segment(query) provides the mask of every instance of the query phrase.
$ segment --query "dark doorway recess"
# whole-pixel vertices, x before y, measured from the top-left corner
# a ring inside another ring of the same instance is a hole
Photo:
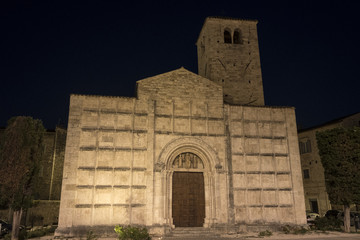
[[[205,213],[205,205],[204,182],[203,172],[174,172],[173,175],[172,207],[172,212],[173,222],[176,227],[202,227],[204,223]]]

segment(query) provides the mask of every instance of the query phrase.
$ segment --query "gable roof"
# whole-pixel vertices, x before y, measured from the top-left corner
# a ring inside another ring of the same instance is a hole
[[[177,98],[192,98],[196,99],[201,98],[212,97],[216,98],[221,97],[222,100],[222,86],[215,83],[210,80],[192,72],[182,67],[181,68],[168,72],[151,77],[147,78],[137,81],[137,92],[138,98],[145,96],[152,96],[152,98],[161,98],[163,99],[167,97],[172,99]]]

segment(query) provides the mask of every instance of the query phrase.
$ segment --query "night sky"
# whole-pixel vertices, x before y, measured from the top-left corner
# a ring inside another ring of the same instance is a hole
[[[53,129],[58,124],[67,125],[69,98],[71,93],[113,96],[134,96],[136,81],[148,77],[177,69],[181,66],[197,74],[197,53],[195,43],[206,16],[223,16],[246,19],[257,19],[261,62],[266,105],[283,106],[295,106],[298,125],[305,128],[360,111],[360,81],[359,77],[360,35],[359,7],[355,1],[244,1],[240,0],[228,1],[96,1],[50,1],[46,2],[36,1],[15,2],[6,0],[0,2],[0,127],[5,127],[8,119],[13,116],[26,115],[42,119],[46,128]]]

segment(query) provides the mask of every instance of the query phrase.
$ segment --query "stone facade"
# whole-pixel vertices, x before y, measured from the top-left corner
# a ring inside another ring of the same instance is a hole
[[[260,59],[257,31],[257,21],[251,20],[243,20],[227,18],[220,18],[210,17],[206,19],[197,41],[198,61],[198,69],[199,75],[203,76],[213,81],[223,87],[224,95],[224,101],[231,104],[254,105],[264,105],[264,100]]]
[[[233,231],[248,230],[253,226],[278,226],[284,224],[306,225],[301,169],[294,108],[285,107],[251,106],[224,103],[224,86],[214,81],[181,68],[176,70],[141,80],[137,82],[137,97],[132,98],[76,95],[71,95],[59,221],[59,226],[56,232],[57,236],[74,236],[85,234],[90,228],[113,231],[113,226],[117,224],[142,225],[148,227],[153,234],[164,234],[179,226],[200,226],[210,229],[228,232]],[[182,175],[187,177],[184,182],[178,182]],[[242,20],[236,20],[241,25],[247,23]],[[237,99],[237,94],[231,92],[233,99]],[[195,222],[186,222],[192,218],[197,218]],[[263,105],[263,101],[258,100],[257,105]],[[229,19],[223,19],[225,24]],[[239,86],[244,84],[238,81]]]
[[[342,206],[332,206],[327,195],[325,183],[324,171],[318,151],[316,137],[316,132],[327,130],[339,127],[347,127],[360,126],[360,112],[352,115],[331,121],[321,125],[307,129],[300,130],[298,134],[299,138],[301,163],[303,174],[303,179],[305,198],[305,204],[307,212],[314,212],[319,213],[322,217],[326,212],[328,210],[335,209],[342,210]]]

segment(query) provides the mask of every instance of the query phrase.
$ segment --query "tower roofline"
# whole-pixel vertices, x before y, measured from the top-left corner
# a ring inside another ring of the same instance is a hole
[[[258,20],[254,19],[245,19],[229,17],[217,16],[208,16],[210,17],[206,17],[206,19],[204,21],[202,28],[196,41],[195,45],[197,45],[198,42],[204,28],[208,20],[216,19],[225,20],[235,21],[250,22],[257,24],[258,22]]]

